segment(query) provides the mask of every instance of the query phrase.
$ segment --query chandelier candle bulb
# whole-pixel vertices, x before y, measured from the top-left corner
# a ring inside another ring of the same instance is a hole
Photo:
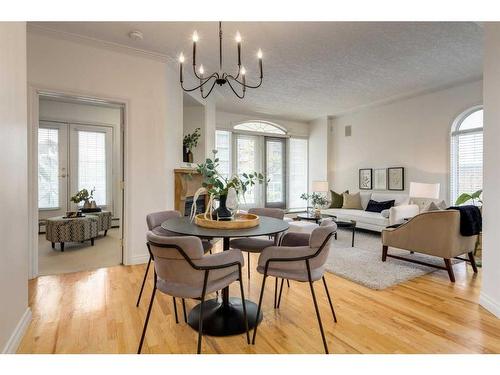
[[[241,66],[241,36],[239,32],[237,32],[236,37],[237,46],[238,56],[238,66]]]
[[[180,67],[180,81],[182,84],[183,80],[183,63],[185,59],[184,60],[184,56],[182,52],[179,57]]]

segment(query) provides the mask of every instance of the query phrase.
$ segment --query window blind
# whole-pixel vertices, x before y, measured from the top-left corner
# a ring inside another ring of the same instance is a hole
[[[306,201],[300,199],[300,195],[308,192],[308,181],[307,183],[308,175],[308,143],[307,139],[295,138],[290,138],[289,143],[289,203],[288,205],[290,210],[306,209]]]
[[[44,209],[59,208],[59,180],[58,176],[59,170],[59,138],[58,129],[43,128],[39,128],[38,133],[38,207]]]
[[[105,133],[99,132],[84,131],[78,130],[78,186],[79,190],[84,188],[90,191],[95,188],[94,199],[98,205],[106,205],[106,183],[106,150]]]
[[[228,178],[232,175],[231,170],[231,132],[220,130],[216,130],[216,143],[215,147],[218,152],[217,156],[219,159],[219,172],[223,177]]]

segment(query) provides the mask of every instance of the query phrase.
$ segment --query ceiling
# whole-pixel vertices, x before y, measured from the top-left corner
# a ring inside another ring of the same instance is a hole
[[[234,22],[227,22],[223,24],[224,42],[224,69],[234,73],[236,64],[236,44],[233,37],[238,30],[242,36],[242,59],[247,71],[248,82],[255,82],[258,74],[256,53],[259,47],[264,51],[264,81],[260,89],[247,91],[247,96],[242,100],[235,97],[228,87],[218,88],[217,108],[229,112],[238,112],[305,121],[328,115],[336,115],[374,104],[480,78],[482,74],[482,29],[480,25],[469,22]],[[183,50],[189,66],[191,62],[191,34],[196,29],[199,35],[197,61],[203,63],[206,73],[218,69],[218,26],[216,22],[37,22],[32,25],[82,35],[170,56],[174,59]],[[132,40],[127,36],[131,30],[141,30],[144,36],[143,40]]]

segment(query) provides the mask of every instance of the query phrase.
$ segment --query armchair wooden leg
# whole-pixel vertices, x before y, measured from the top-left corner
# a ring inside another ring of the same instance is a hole
[[[141,338],[138,349],[137,354],[140,354],[142,349],[143,344],[150,316],[154,300],[156,291],[156,284],[153,289],[152,295],[149,306],[145,321]]]
[[[444,260],[449,277],[451,282],[455,282],[455,278],[451,262],[451,260],[449,259],[444,258]]]
[[[385,262],[387,258],[388,248],[389,247],[384,245],[382,249],[382,261]]]
[[[474,256],[473,252],[469,252],[468,255],[468,257],[469,259],[474,272],[474,273],[478,273],[478,271]]]
[[[263,278],[261,290],[259,300],[254,329],[252,340],[252,343],[254,346],[256,337],[259,317],[261,309],[263,296],[264,293],[265,283],[267,276],[268,275],[264,275]]]

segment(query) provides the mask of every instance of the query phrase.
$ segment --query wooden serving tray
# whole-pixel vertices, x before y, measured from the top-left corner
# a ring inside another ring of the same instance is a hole
[[[259,225],[259,216],[252,214],[238,214],[234,220],[226,221],[209,220],[205,219],[204,214],[197,214],[194,221],[196,225],[207,228],[214,229],[242,229],[251,228]]]

